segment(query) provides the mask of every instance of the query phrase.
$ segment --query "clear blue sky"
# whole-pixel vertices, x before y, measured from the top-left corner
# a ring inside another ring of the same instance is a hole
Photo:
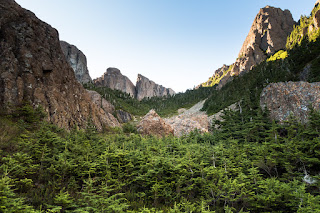
[[[227,1],[217,0],[89,0],[16,0],[21,6],[32,11],[41,19],[51,25],[59,31],[60,39],[75,45],[87,56],[89,71],[92,78],[100,77],[108,67],[118,67],[122,73],[130,78],[135,85],[138,72],[139,73],[158,83],[171,88],[178,92],[191,88],[207,80],[214,72],[218,68],[225,64],[230,64],[234,62],[259,9],[268,5],[290,10],[296,22],[302,14],[309,15],[316,0],[231,0]]]

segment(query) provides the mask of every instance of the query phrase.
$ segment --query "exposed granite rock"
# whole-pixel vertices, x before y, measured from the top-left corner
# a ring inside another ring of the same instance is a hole
[[[133,97],[135,97],[135,87],[128,77],[125,76],[121,74],[120,70],[116,68],[108,68],[107,70],[102,77],[95,79],[94,82],[96,86],[100,86],[107,87],[113,89],[119,90],[126,93],[130,94]]]
[[[240,73],[250,71],[252,67],[260,63],[264,60],[269,56],[281,49],[285,49],[286,42],[287,38],[290,34],[293,29],[294,21],[291,12],[288,10],[284,10],[284,11],[279,8],[269,7],[271,6],[267,6],[261,9],[257,15],[252,25],[248,35],[240,51],[237,59],[231,72],[231,75],[239,75]]]
[[[129,113],[125,111],[121,110],[117,110],[116,113],[118,119],[120,123],[126,123],[131,121],[132,119],[132,115]]]
[[[260,105],[263,110],[266,107],[270,112],[271,118],[277,120],[281,122],[287,120],[291,114],[297,118],[300,122],[305,123],[308,119],[308,107],[311,106],[316,110],[320,110],[320,82],[314,83],[301,82],[290,82],[270,83],[267,87],[263,89],[260,99]]]
[[[12,0],[0,0],[0,101],[1,111],[10,113],[17,107],[27,102],[35,106],[41,105],[44,109],[47,115],[48,120],[64,128],[69,129],[76,126],[84,129],[90,120],[100,130],[105,125],[112,125],[107,114],[93,103],[88,93],[76,79],[73,70],[69,65],[61,49],[58,32],[49,25],[38,19],[33,13],[22,8]]]
[[[181,137],[182,135],[186,135],[195,130],[196,129],[203,133],[208,132],[209,126],[208,116],[207,116],[205,112],[200,111],[203,107],[205,100],[198,103],[189,109],[187,110],[183,109],[177,111],[182,113],[177,116],[174,116],[170,118],[165,119],[165,122],[171,126],[174,130],[174,135],[178,137]]]
[[[295,23],[289,10],[284,10],[284,11],[279,8],[269,7],[271,6],[267,6],[261,9],[257,15],[246,38],[240,51],[238,57],[233,65],[232,69],[221,78],[219,82],[218,89],[222,88],[225,84],[233,79],[233,77],[247,72],[251,70],[255,65],[257,65],[263,61],[269,56],[275,53],[279,50],[286,48],[286,44],[287,38],[293,30],[293,26]]]
[[[152,135],[160,137],[171,135],[173,135],[174,132],[171,126],[166,123],[154,110],[150,110],[143,118],[139,123],[137,126],[137,128],[138,132],[144,135]]]
[[[63,52],[69,64],[73,69],[77,80],[81,83],[87,83],[92,82],[87,66],[87,60],[85,55],[75,46],[68,43],[64,41],[60,41],[60,45]]]
[[[162,97],[163,96],[174,95],[175,93],[172,89],[163,87],[162,85],[159,85],[145,77],[140,74],[138,74],[138,76],[136,86],[136,97],[138,100],[142,100],[144,98],[158,96]]]

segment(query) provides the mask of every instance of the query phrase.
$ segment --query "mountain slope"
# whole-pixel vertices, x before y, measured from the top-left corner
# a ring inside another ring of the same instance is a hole
[[[285,49],[286,45],[287,37],[291,32],[293,28],[294,22],[290,11],[268,6],[261,9],[257,15],[245,40],[240,51],[237,59],[230,69],[222,74],[218,71],[226,69],[223,67],[217,70],[218,72],[206,82],[201,84],[203,86],[211,86],[218,85],[218,88],[222,88],[225,84],[233,79],[233,77],[247,72],[273,54],[279,50]]]
[[[42,106],[46,114],[48,120],[56,124],[60,127],[70,129],[76,126],[85,128],[90,121],[100,130],[105,125],[112,125],[108,115],[93,103],[89,95],[79,82],[77,82],[74,72],[67,62],[60,46],[58,32],[49,25],[38,19],[33,13],[22,8],[12,0],[1,0],[0,3],[0,67],[0,99],[1,111],[11,113],[15,108],[28,103],[34,107]]]

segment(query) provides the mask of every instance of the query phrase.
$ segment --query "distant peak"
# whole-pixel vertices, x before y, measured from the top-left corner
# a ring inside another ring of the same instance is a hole
[[[118,68],[110,67],[107,69],[107,75],[121,75],[121,73],[119,69]]]

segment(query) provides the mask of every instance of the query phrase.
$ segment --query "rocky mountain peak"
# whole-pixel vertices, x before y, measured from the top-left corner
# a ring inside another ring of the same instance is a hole
[[[251,71],[252,67],[260,63],[264,60],[269,56],[273,54],[277,51],[281,49],[285,49],[286,45],[287,38],[290,34],[293,28],[294,22],[292,15],[289,10],[284,10],[284,11],[279,8],[272,7],[270,6],[266,6],[260,10],[253,22],[253,23],[246,39],[243,44],[233,68],[231,71],[231,75],[238,75],[242,72],[246,72]]]
[[[214,76],[206,82],[201,85],[204,86],[212,86],[212,80],[215,80],[219,88],[223,87],[225,84],[233,79],[233,77],[249,71],[256,65],[257,65],[263,61],[269,56],[272,55],[278,51],[286,48],[286,44],[287,38],[293,30],[294,21],[291,12],[288,10],[282,10],[282,9],[269,6],[260,9],[254,20],[250,30],[244,42],[236,60],[231,69],[227,72],[221,73],[222,70],[226,70],[223,67],[217,70],[218,72],[215,79]]]
[[[108,67],[106,74],[109,75],[122,75],[119,69],[111,67],[109,69]]]
[[[150,80],[146,77],[138,73],[137,79],[136,86],[134,86],[130,79],[125,76],[121,74],[120,70],[116,68],[108,68],[102,77],[95,79],[94,82],[96,86],[101,86],[108,87],[112,89],[116,89],[129,94],[133,97],[135,97],[139,100],[142,100],[143,98],[150,97],[158,96],[162,97],[163,96],[173,95],[176,93],[172,89],[166,88],[161,85],[156,84],[155,82]]]
[[[272,7],[270,6],[266,6],[260,10],[255,19],[239,53],[238,58],[235,63],[233,68],[231,71],[231,75],[239,75],[240,73],[250,71],[252,67],[260,63],[264,60],[269,56],[273,54],[277,51],[281,49],[285,49],[286,41],[288,36],[291,32],[293,28],[294,22],[291,12],[288,10],[284,10],[284,11],[279,8]]]
[[[175,93],[172,89],[163,87],[162,85],[159,85],[140,74],[138,74],[136,86],[136,96],[138,100],[142,100],[144,98],[157,96],[164,97],[162,96],[174,95]]]
[[[87,61],[86,57],[83,53],[83,52],[79,50],[76,46],[70,44],[64,41],[60,41],[60,45],[63,52],[69,64],[73,69],[76,77],[79,82],[82,83],[87,83],[92,82],[87,66]]]
[[[133,97],[135,97],[136,92],[135,91],[135,87],[133,83],[131,82],[129,78],[121,74],[120,70],[116,68],[108,68],[106,72],[104,73],[102,77],[95,79],[94,82],[96,86],[100,86],[107,87],[113,89],[119,90],[126,93],[130,94]]]

